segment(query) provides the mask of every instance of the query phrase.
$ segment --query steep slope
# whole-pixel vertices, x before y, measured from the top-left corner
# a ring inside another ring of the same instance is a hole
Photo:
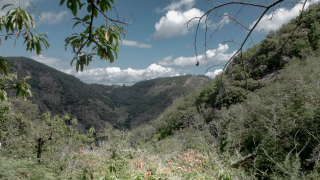
[[[102,96],[100,92],[93,88],[89,85],[82,82],[73,76],[61,72],[48,66],[28,58],[22,57],[7,57],[6,59],[11,63],[12,67],[10,68],[10,72],[14,71],[18,73],[18,78],[31,75],[32,79],[28,81],[32,88],[34,98],[28,98],[38,105],[41,113],[49,110],[54,114],[62,114],[66,112],[74,116],[76,116],[79,122],[84,125],[83,129],[87,129],[93,126],[97,128],[103,125],[103,122],[109,122],[116,125],[115,119],[119,116],[113,112],[114,102],[106,97]]]
[[[30,76],[33,78],[28,81],[32,88],[34,94],[34,98],[30,98],[34,103],[38,104],[39,108],[42,113],[48,110],[55,114],[62,114],[66,112],[76,117],[83,126],[83,129],[87,129],[93,126],[98,129],[104,127],[104,123],[108,122],[118,128],[126,128],[135,127],[141,124],[157,117],[167,106],[171,105],[174,99],[185,96],[190,93],[195,89],[202,88],[209,78],[201,76],[194,77],[190,75],[177,77],[161,78],[140,82],[132,86],[127,87],[117,86],[109,86],[94,84],[87,84],[72,76],[61,72],[48,66],[28,58],[22,57],[5,57],[12,65],[10,72],[18,72],[18,77]]]
[[[233,167],[233,179],[242,179],[243,175],[236,170],[242,169],[253,179],[320,179],[319,161],[320,151],[319,145],[320,133],[320,42],[320,3],[314,3],[303,13],[300,24],[299,18],[295,18],[275,31],[271,31],[265,39],[242,54],[243,60],[238,54],[227,67],[226,71],[211,81],[202,89],[194,92],[170,105],[157,119],[146,125],[133,130],[131,140],[132,144],[142,145],[157,153],[182,151],[188,149],[195,149],[201,151],[210,151],[216,153],[219,158],[228,163],[228,168]]]

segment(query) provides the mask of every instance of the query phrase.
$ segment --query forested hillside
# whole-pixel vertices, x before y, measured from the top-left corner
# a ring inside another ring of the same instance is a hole
[[[176,102],[154,121],[148,125],[139,127],[132,131],[134,144],[142,145],[153,152],[162,153],[184,152],[188,149],[195,149],[201,152],[211,152],[219,159],[223,159],[224,169],[221,164],[217,169],[224,172],[224,176],[233,179],[320,179],[319,171],[320,95],[319,83],[320,79],[320,34],[319,15],[320,4],[311,5],[309,10],[303,13],[300,25],[296,28],[300,18],[293,19],[276,31],[272,31],[258,44],[250,48],[243,53],[243,62],[239,53],[228,66],[225,72],[206,85],[202,90],[198,90]]]
[[[215,179],[223,180],[238,179],[315,179],[320,179],[320,25],[320,3],[315,3],[302,13],[301,19],[295,18],[275,31],[270,32],[264,40],[244,52],[235,57],[223,73],[208,81],[204,88],[199,89],[184,97],[176,100],[159,115],[155,118],[145,114],[146,112],[155,113],[165,106],[153,102],[169,102],[166,96],[177,97],[182,93],[186,94],[192,91],[189,86],[200,86],[204,77],[189,76],[157,79],[138,83],[131,87],[116,87],[97,85],[83,85],[89,90],[94,89],[113,101],[114,108],[111,112],[130,113],[130,119],[124,117],[121,121],[125,126],[138,127],[127,130],[119,130],[107,122],[103,130],[90,129],[87,134],[81,134],[75,129],[77,122],[66,114],[64,117],[51,116],[48,112],[39,117],[37,106],[28,100],[14,99],[10,103],[1,102],[0,121],[0,140],[2,144],[0,151],[0,165],[0,178],[7,179],[77,179]],[[51,88],[62,93],[63,87],[56,85]],[[39,77],[52,77],[52,84],[57,83],[52,75]],[[201,78],[193,82],[189,78]],[[85,99],[78,101],[85,104]]]
[[[62,115],[66,112],[72,116],[77,118],[79,122],[83,125],[82,129],[88,129],[93,126],[97,129],[104,128],[104,123],[108,122],[117,128],[126,128],[135,127],[144,122],[147,122],[157,117],[167,106],[171,105],[174,99],[185,96],[195,90],[203,87],[208,80],[206,76],[194,76],[190,75],[175,77],[160,78],[137,83],[132,86],[110,86],[94,84],[87,84],[82,82],[73,76],[64,73],[50,67],[31,59],[23,57],[5,57],[13,66],[7,71],[12,72],[18,72],[18,78],[28,76],[33,77],[28,82],[31,86],[34,97],[29,99],[38,105],[41,113],[44,113],[49,110],[54,115]],[[14,95],[15,91],[10,94]]]

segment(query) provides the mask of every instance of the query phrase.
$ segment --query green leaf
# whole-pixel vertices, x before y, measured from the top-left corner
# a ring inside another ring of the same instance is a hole
[[[110,10],[112,11],[112,7],[110,3],[108,2],[106,2],[107,6],[109,9]]]
[[[18,96],[21,90],[20,88],[17,88],[16,92],[16,96]]]
[[[73,28],[77,25],[81,23],[82,22],[78,21],[73,25]]]
[[[81,20],[86,21],[88,20],[92,17],[90,16],[92,15],[88,14]]]
[[[59,7],[60,6],[63,5],[65,1],[66,0],[61,0],[60,3]]]
[[[76,59],[76,57],[74,57],[70,64],[71,64],[71,67],[73,63]]]
[[[7,68],[5,67],[3,67],[4,74],[7,75],[8,75],[7,72]]]
[[[77,8],[77,2],[72,1],[71,4],[70,8],[74,16],[78,15],[77,14],[77,10],[78,6]]]
[[[87,44],[87,47],[89,47],[93,41],[89,40]]]
[[[84,64],[82,62],[81,64],[81,72],[83,72],[84,68]]]
[[[88,14],[89,13],[91,13],[92,9],[92,4],[89,4],[87,7]]]
[[[36,44],[36,52],[38,55],[42,55],[42,52],[40,43],[39,40]]]
[[[7,67],[10,67],[11,65],[9,62],[0,56],[0,67],[4,72],[5,75],[9,75],[7,73]]]
[[[82,39],[83,40],[87,38],[87,36],[83,33],[80,34],[80,35]]]
[[[31,90],[29,89],[28,88],[29,96],[32,97],[33,97],[33,94]]]
[[[87,34],[87,32],[88,34],[90,30],[89,26],[83,33]]]
[[[76,70],[77,74],[79,70],[79,64],[80,66],[79,61],[77,61],[76,66]]]
[[[79,9],[80,9],[87,3],[81,3],[83,4],[79,3]],[[78,2],[80,2],[79,0]]]
[[[114,61],[114,57],[110,48],[111,47],[107,47],[107,50],[108,56],[110,60],[110,64],[113,64]]]
[[[94,8],[94,13],[93,14],[95,15],[93,16],[97,18],[98,14],[97,8]]]
[[[42,16],[35,11],[36,10],[31,10],[32,12],[36,14],[40,17]]]
[[[7,4],[3,6],[1,10],[3,10],[7,7],[12,6],[16,6],[13,4]]]

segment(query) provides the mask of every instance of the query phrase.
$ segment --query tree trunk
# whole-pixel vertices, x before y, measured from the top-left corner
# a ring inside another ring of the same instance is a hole
[[[43,139],[42,138],[38,138],[37,142],[38,140],[37,151],[37,156],[39,164],[41,164],[41,159],[40,161],[42,152],[42,147],[44,143]]]

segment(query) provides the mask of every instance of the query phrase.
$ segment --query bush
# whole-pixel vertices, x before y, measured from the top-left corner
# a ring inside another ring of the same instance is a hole
[[[27,179],[33,180],[46,179],[50,180],[51,179],[56,179],[53,175],[53,174],[50,170],[46,168],[41,166],[35,162],[27,160],[15,160],[2,157],[0,157],[0,179],[18,179],[22,180]]]
[[[293,47],[291,50],[291,55],[293,56],[300,57],[301,59],[302,55],[300,54],[302,50],[302,49],[309,48],[310,46],[310,45],[309,41],[305,40],[298,40],[294,42]]]
[[[320,36],[320,29],[319,25],[320,26],[319,22],[316,21],[312,23],[311,26],[310,30],[308,34],[309,38],[309,40],[313,49],[316,49],[319,42]]]
[[[242,71],[238,73],[237,73],[234,78],[236,80],[240,81],[245,79],[245,75],[243,71]]]
[[[277,44],[278,46],[278,41],[275,39],[268,38],[263,40],[262,40],[260,44],[260,51],[259,53],[260,55],[263,54],[267,57],[265,58],[268,58],[270,52],[273,52],[276,48]]]
[[[224,102],[231,105],[232,104],[240,103],[244,101],[246,98],[246,92],[244,88],[232,86],[228,88],[225,93]]]

